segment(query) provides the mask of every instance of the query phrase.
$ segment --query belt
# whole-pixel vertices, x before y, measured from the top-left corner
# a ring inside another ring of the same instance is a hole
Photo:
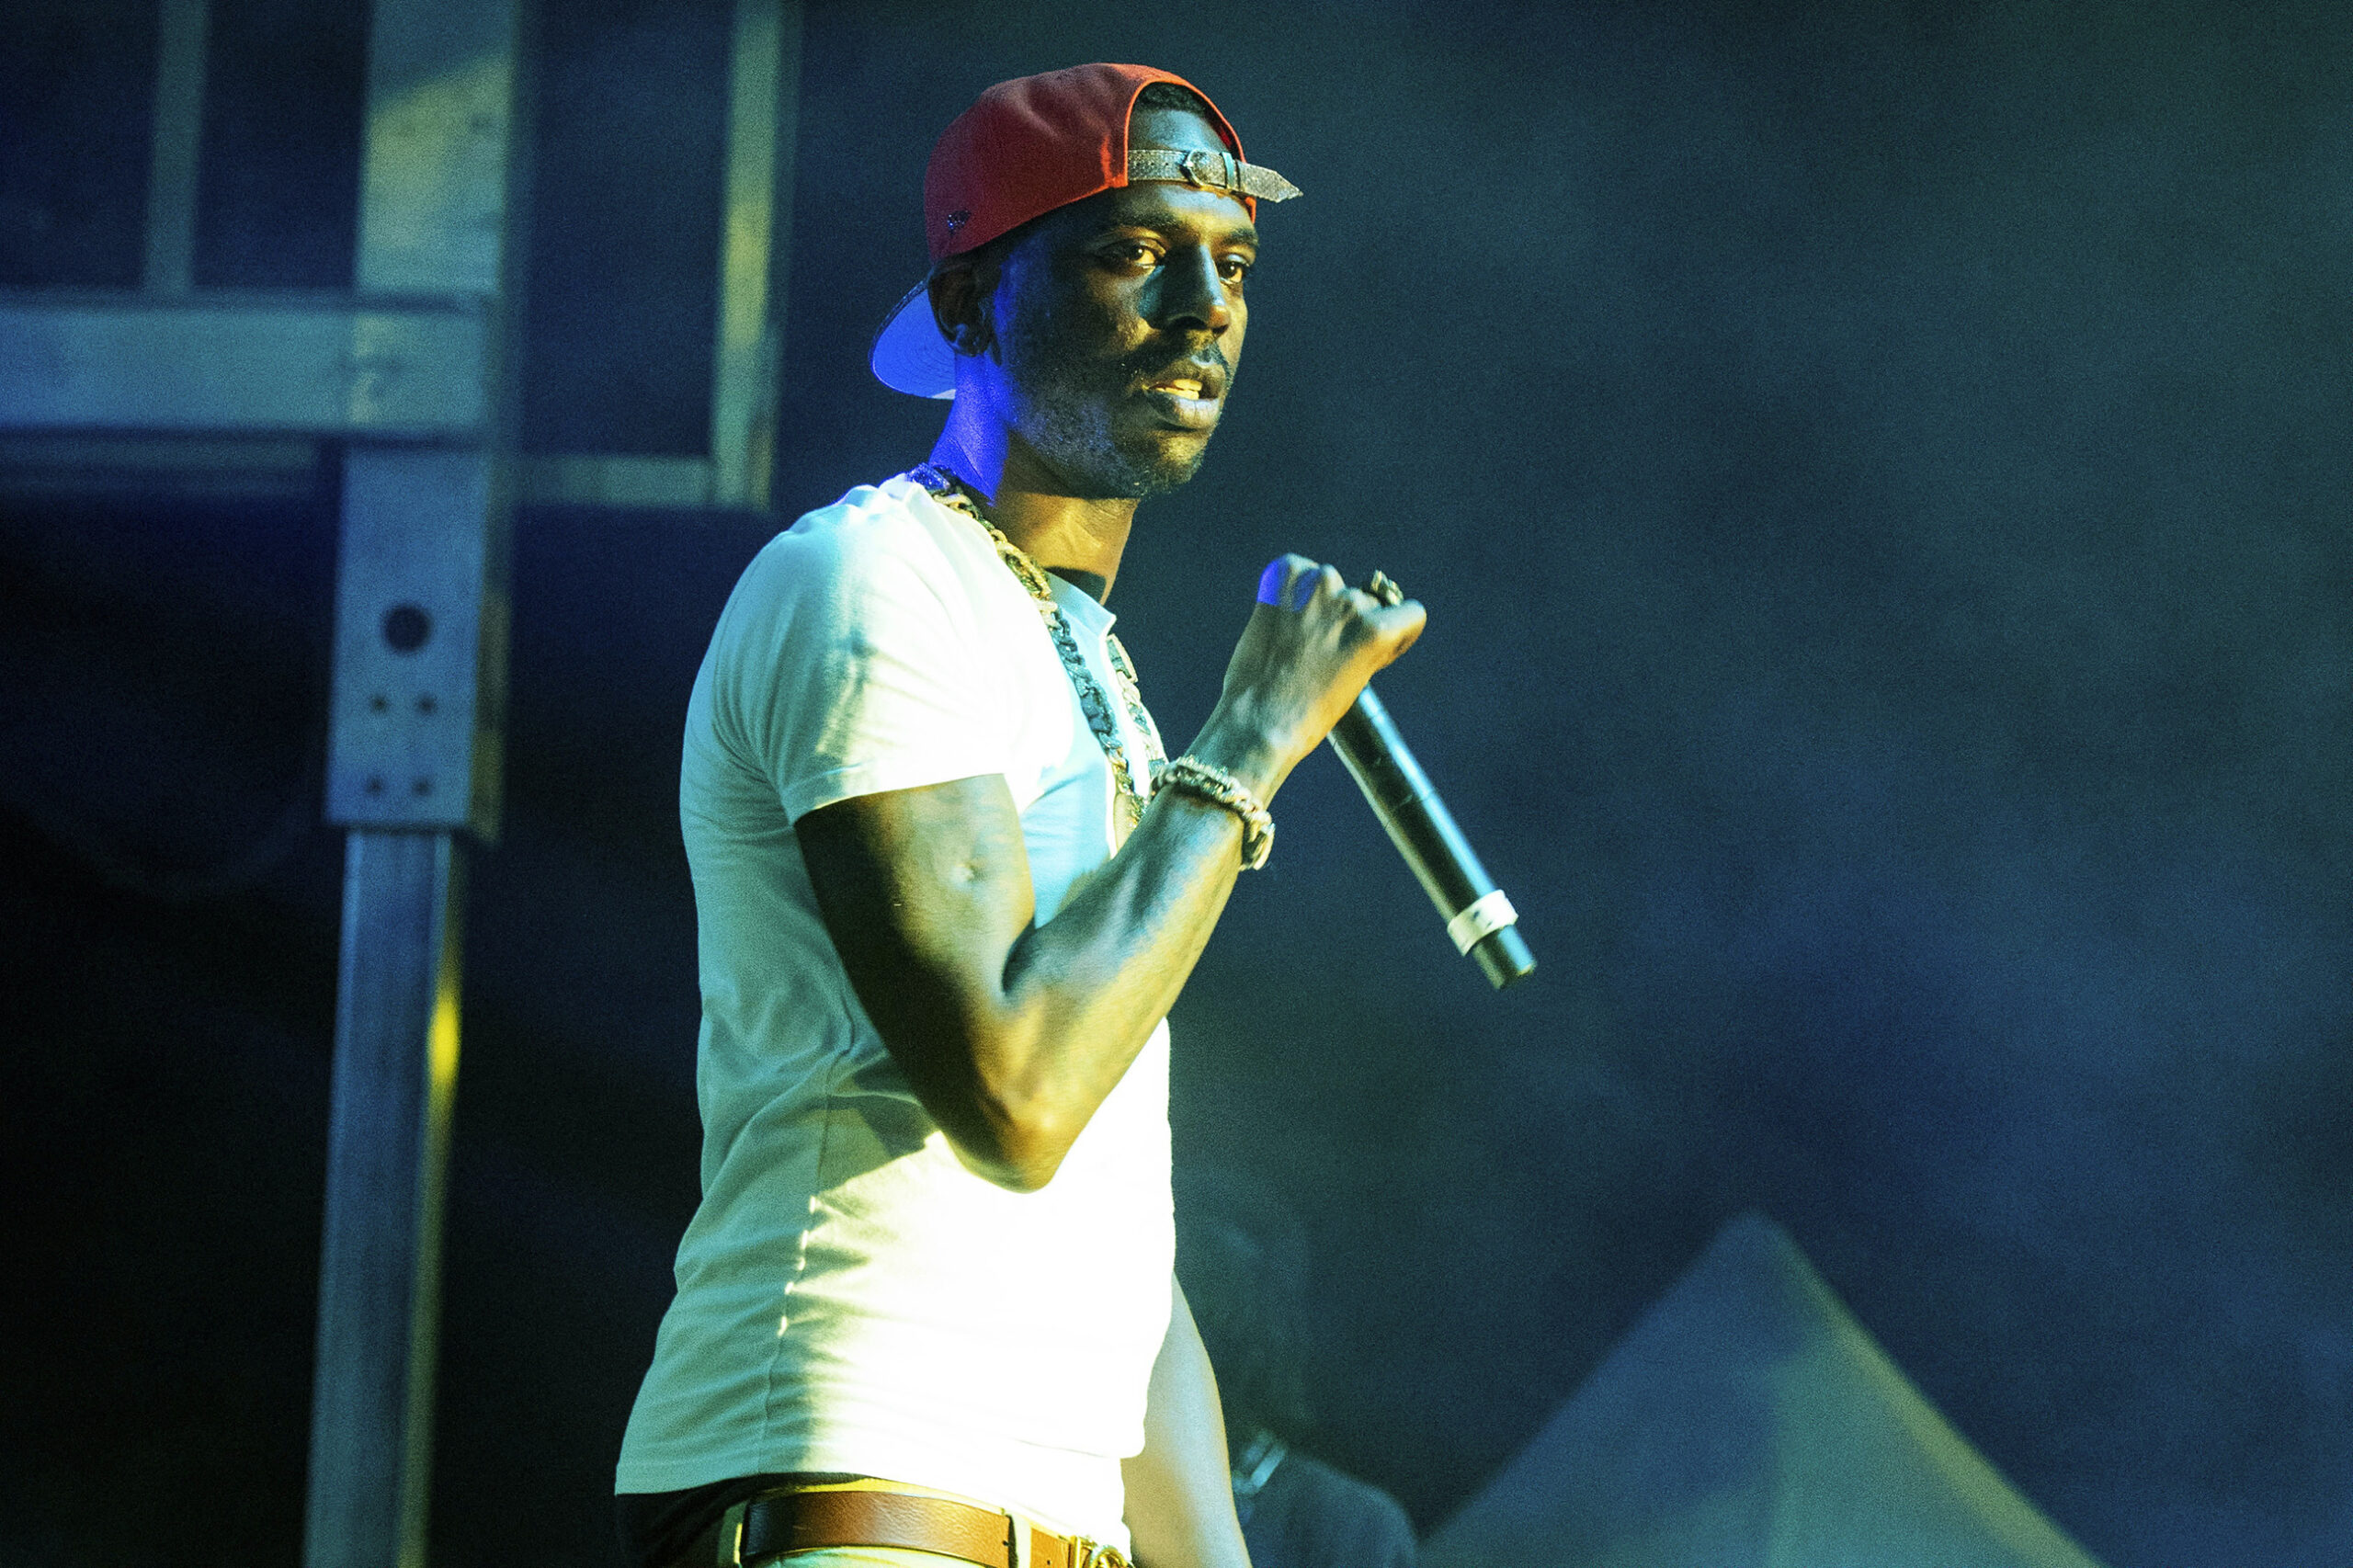
[[[985,1568],[1131,1568],[1119,1550],[1084,1537],[1051,1534],[1004,1512],[936,1496],[887,1490],[787,1489],[762,1494],[731,1507],[715,1529],[714,1554],[701,1560],[722,1568],[736,1568],[789,1553],[834,1547],[873,1547],[910,1549],[957,1558]],[[690,1554],[686,1568],[699,1568]]]

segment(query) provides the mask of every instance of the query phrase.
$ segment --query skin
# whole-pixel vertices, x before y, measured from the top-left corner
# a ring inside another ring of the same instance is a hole
[[[1224,907],[1239,870],[1242,827],[1233,813],[1184,791],[1162,791],[1108,862],[1046,924],[1039,925],[1020,823],[1004,778],[992,776],[849,799],[802,816],[795,831],[827,927],[863,1006],[922,1103],[969,1170],[1014,1192],[1041,1189],[1176,999]],[[1040,564],[1100,597],[1114,582],[1140,500],[1189,478],[1212,436],[1247,324],[1244,288],[1258,239],[1240,201],[1180,184],[1150,183],[1111,190],[1040,219],[1000,260],[945,264],[930,287],[936,319],[958,352],[957,399],[933,458],[989,496],[999,526]],[[1425,622],[1417,602],[1385,608],[1327,566],[1286,556],[1284,604],[1250,611],[1211,717],[1186,752],[1229,770],[1267,802],[1376,673],[1411,646]],[[1142,1568],[1247,1568],[1228,1487],[1224,1435],[1210,1367],[1179,1290],[1151,1384],[1144,1451],[1125,1462],[1131,1526]],[[1142,110],[1131,121],[1132,144],[1220,148],[1209,122],[1190,113]],[[1200,398],[1178,400],[1165,388],[1196,378]]]
[[[1259,248],[1257,232],[1239,200],[1181,185],[1155,182],[1115,189],[1045,216],[1000,266],[948,263],[935,273],[930,291],[936,321],[959,353],[957,399],[932,458],[991,497],[997,524],[1033,558],[1102,597],[1109,592],[1140,500],[1182,483],[1201,462],[1241,355],[1249,313],[1244,287]],[[1131,122],[1132,145],[1222,149],[1207,120],[1188,113],[1143,109]],[[1174,375],[1207,379],[1209,425],[1186,429],[1144,387]]]

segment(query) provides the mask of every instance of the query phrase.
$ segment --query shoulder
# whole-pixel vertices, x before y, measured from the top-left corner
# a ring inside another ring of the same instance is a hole
[[[853,489],[836,502],[806,514],[768,541],[746,567],[729,599],[714,638],[715,646],[764,661],[787,644],[813,637],[821,644],[862,642],[865,634],[968,637],[1002,608],[995,604],[1010,582],[984,531],[971,519],[941,506],[911,482],[898,479]]]
[[[938,505],[919,487],[902,478],[857,487],[834,503],[806,514],[765,546],[745,574],[746,582],[771,588],[874,577],[930,581],[943,587],[962,576],[973,557],[994,555],[985,535],[972,521]]]

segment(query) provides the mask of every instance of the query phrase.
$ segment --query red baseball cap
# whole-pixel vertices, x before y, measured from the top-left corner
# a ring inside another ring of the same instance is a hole
[[[925,233],[934,263],[972,250],[1051,210],[1141,179],[1183,182],[1233,196],[1255,216],[1256,199],[1283,200],[1301,193],[1275,171],[1245,163],[1237,134],[1204,93],[1175,74],[1133,64],[1092,63],[996,84],[943,131],[931,153],[925,178]],[[954,351],[939,332],[927,301],[927,278],[902,299],[875,337],[869,363],[884,384],[914,395],[951,399],[954,392]],[[1136,99],[1146,86],[1164,81],[1199,95],[1227,153],[1129,146],[1129,123]]]

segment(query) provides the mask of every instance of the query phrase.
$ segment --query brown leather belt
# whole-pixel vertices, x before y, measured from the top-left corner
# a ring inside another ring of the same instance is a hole
[[[1016,1553],[1016,1518],[1005,1513],[941,1497],[883,1490],[790,1489],[759,1495],[730,1509],[719,1526],[713,1544],[716,1568],[734,1568],[789,1553],[834,1547],[903,1548],[949,1556],[988,1568],[1131,1568],[1120,1551],[1084,1537],[1057,1535],[1030,1527],[1026,1552]],[[689,1556],[687,1568],[700,1568],[696,1557]]]

